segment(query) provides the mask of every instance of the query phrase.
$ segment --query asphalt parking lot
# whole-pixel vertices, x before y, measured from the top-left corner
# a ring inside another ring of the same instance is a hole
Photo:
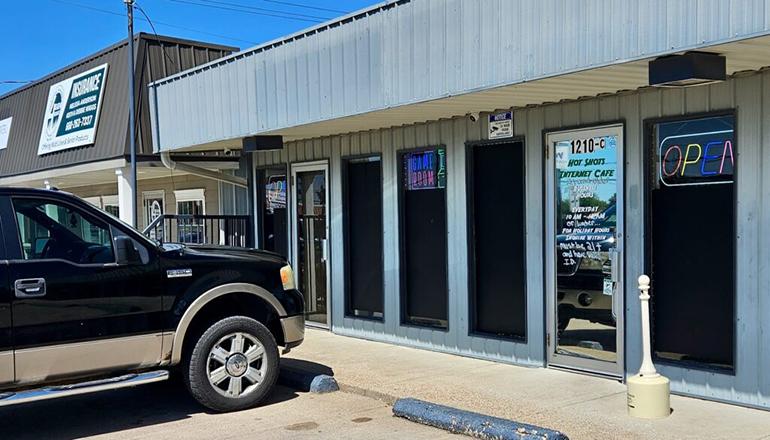
[[[278,386],[267,402],[257,408],[236,413],[222,414],[207,413],[190,398],[182,386],[174,382],[165,382],[133,388],[0,408],[0,437],[11,439],[61,439],[84,438],[113,439],[169,439],[174,438],[197,439],[260,438],[281,439],[387,439],[400,438],[419,439],[464,438],[446,432],[393,417],[390,407],[381,401],[346,393],[314,394],[301,392]]]

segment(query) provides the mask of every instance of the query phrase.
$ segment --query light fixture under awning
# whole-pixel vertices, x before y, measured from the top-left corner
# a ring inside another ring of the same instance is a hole
[[[667,56],[650,61],[648,66],[649,84],[653,86],[672,87],[683,87],[703,85],[726,80],[726,58],[718,54],[703,52],[688,52],[684,54]]]

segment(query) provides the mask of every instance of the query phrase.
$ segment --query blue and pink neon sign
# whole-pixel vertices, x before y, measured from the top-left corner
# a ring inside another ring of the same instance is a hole
[[[434,189],[446,188],[446,170],[445,151],[442,147],[413,153],[408,153],[403,156],[404,178],[405,189],[409,191],[415,190]]]

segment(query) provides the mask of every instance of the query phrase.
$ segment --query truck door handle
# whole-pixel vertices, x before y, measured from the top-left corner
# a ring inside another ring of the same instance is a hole
[[[41,297],[46,295],[46,284],[44,278],[32,278],[28,279],[17,279],[14,284],[16,298],[24,298]]]

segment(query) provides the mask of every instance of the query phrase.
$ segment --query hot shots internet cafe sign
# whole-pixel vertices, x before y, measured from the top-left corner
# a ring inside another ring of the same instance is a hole
[[[52,85],[49,90],[38,149],[40,155],[86,145],[93,144],[95,140],[97,126],[108,68],[108,64],[104,64]]]

